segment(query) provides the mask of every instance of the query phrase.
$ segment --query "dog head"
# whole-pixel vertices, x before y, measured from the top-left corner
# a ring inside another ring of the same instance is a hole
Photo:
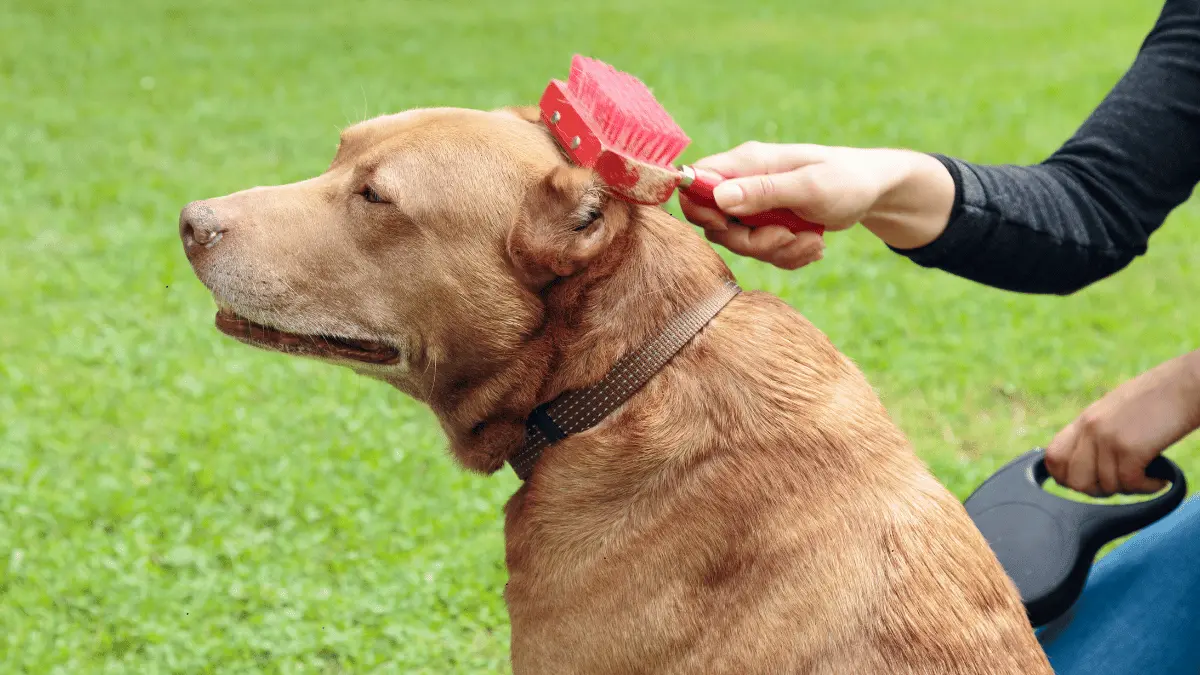
[[[594,172],[569,164],[531,108],[502,110],[422,109],[372,119],[345,129],[331,165],[317,177],[286,185],[255,188],[186,205],[179,220],[180,235],[189,261],[218,304],[217,328],[253,346],[326,360],[383,380],[432,406],[450,436],[455,456],[469,468],[494,471],[523,436],[523,418],[537,404],[553,361],[562,362],[563,333],[586,322],[578,314],[606,302],[614,307],[609,317],[590,317],[592,326],[619,323],[625,343],[646,335],[635,326],[649,295],[664,312],[669,304],[643,290],[656,282],[645,270],[669,265],[719,274],[728,270],[699,236],[659,210],[610,199]],[[637,291],[628,302],[584,297],[615,269],[633,276],[621,284]],[[624,344],[574,346],[590,376],[600,376]],[[659,255],[632,252],[634,239],[690,237],[694,244],[660,241]],[[665,217],[657,235],[645,223]],[[680,287],[678,274],[657,286]]]
[[[187,259],[219,305],[216,324],[222,332],[253,346],[330,361],[389,382],[427,403],[458,394],[517,360],[544,322],[545,306],[538,294],[556,280],[578,274],[607,249],[627,224],[633,208],[610,199],[592,172],[569,165],[530,109],[512,109],[490,112],[454,109],[422,109],[368,120],[345,129],[330,167],[316,177],[287,185],[259,187],[186,205],[178,224]]]
[[[326,359],[401,383],[420,399],[427,395],[416,366],[488,369],[505,360],[539,320],[533,294],[556,278],[577,273],[611,241],[621,219],[608,217],[609,199],[591,172],[568,166],[547,135],[518,111],[417,110],[370,120],[346,129],[330,167],[319,176],[288,185],[261,187],[189,204],[180,215],[180,233],[188,259],[221,308],[216,325],[230,336],[260,347]]]

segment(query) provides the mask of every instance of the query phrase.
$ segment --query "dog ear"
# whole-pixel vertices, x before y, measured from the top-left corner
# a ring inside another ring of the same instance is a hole
[[[588,169],[565,165],[556,167],[529,192],[522,207],[522,213],[508,236],[507,249],[509,257],[522,281],[533,290],[539,291],[556,279],[578,273],[610,244],[621,221],[621,210],[607,193],[596,175]]]
[[[541,123],[540,109],[536,106],[509,106],[498,109],[497,112],[502,112],[510,114],[518,118],[531,123]]]

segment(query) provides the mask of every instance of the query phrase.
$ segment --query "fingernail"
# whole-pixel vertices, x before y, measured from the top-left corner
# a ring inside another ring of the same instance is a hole
[[[719,184],[713,190],[714,200],[723,208],[727,208],[736,206],[742,203],[746,197],[744,191],[738,184],[727,181]]]

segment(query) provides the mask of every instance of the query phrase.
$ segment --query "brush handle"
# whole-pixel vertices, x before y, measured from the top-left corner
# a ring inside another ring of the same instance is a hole
[[[751,227],[774,226],[783,226],[793,232],[811,231],[820,234],[824,234],[825,226],[804,220],[789,209],[776,208],[747,216],[730,216],[739,223]],[[680,191],[696,204],[721,212],[714,198],[713,189],[726,178],[710,170],[690,167],[690,172],[694,174],[694,178],[690,184],[685,187],[681,184]]]

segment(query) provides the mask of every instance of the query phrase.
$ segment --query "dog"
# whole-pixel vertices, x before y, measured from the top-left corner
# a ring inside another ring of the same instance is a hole
[[[962,507],[919,460],[859,369],[802,315],[769,293],[739,292],[638,389],[594,426],[549,444],[504,509],[512,669],[515,674],[786,673],[1051,674],[1013,585]],[[180,234],[188,260],[217,303],[216,327],[249,345],[328,361],[390,384],[434,410],[457,462],[470,471],[496,473],[523,447],[531,415],[549,400],[599,383],[618,361],[658,335],[666,324],[733,280],[730,270],[703,237],[662,209],[612,199],[593,171],[569,163],[530,107],[489,111],[430,108],[370,119],[345,129],[329,169],[314,178],[191,203],[180,214]]]

